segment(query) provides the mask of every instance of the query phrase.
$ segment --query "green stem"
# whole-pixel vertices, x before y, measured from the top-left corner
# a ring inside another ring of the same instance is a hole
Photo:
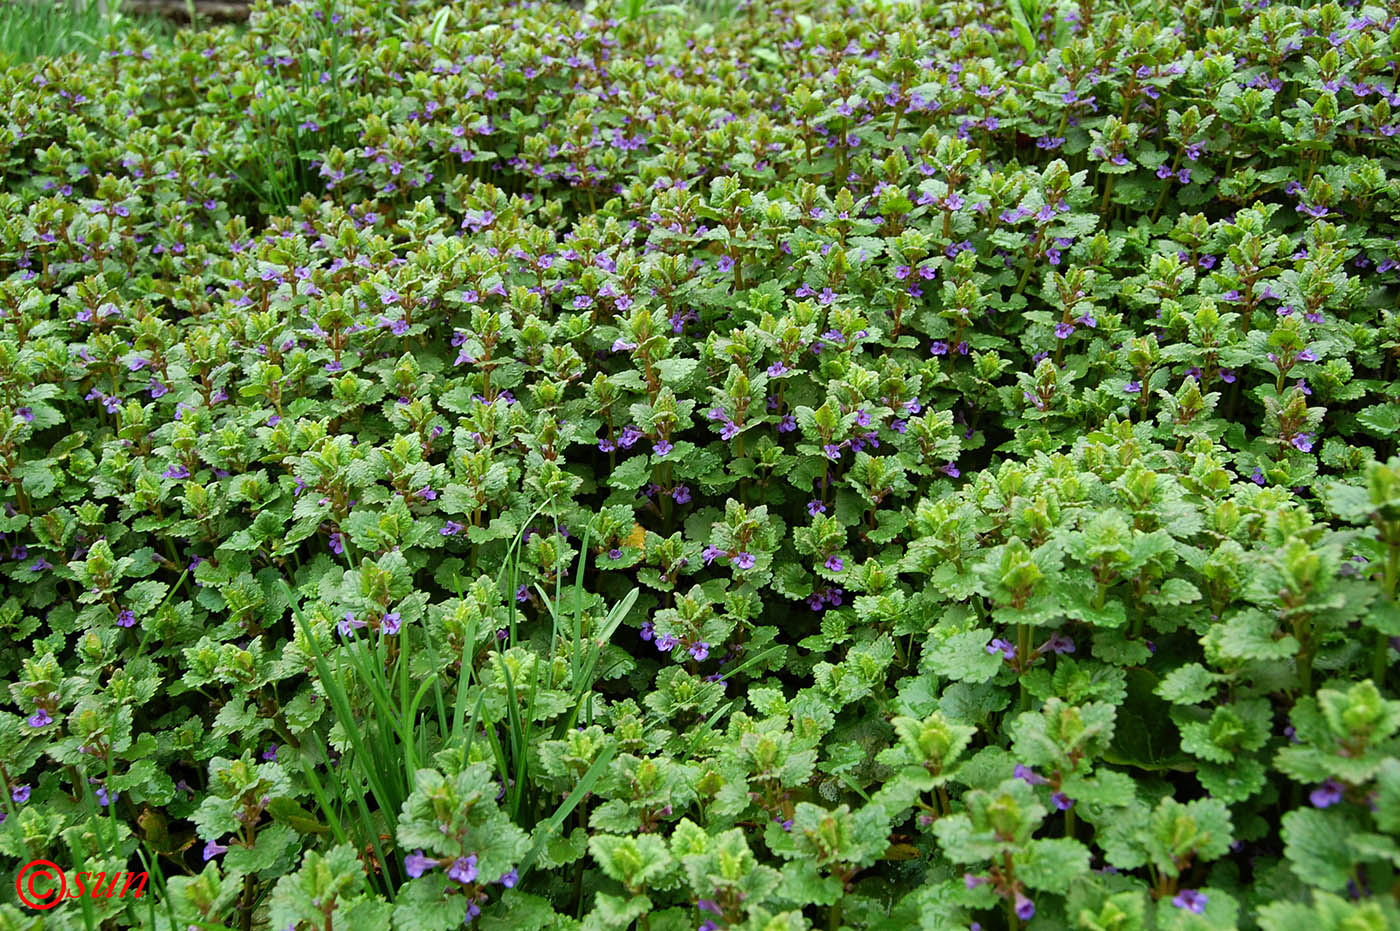
[[[1023,292],[1035,263],[1035,259],[1033,255],[1027,258],[1027,264],[1019,280],[1014,293],[1019,295]]]
[[[1030,655],[1030,627],[1025,624],[1019,624],[1017,634],[1018,639],[1017,648],[1018,661],[1022,664],[1023,675]],[[1023,711],[1029,710],[1030,702],[1030,695],[1026,688],[1022,679],[1018,676],[1019,694],[1019,708]]]
[[[1390,638],[1382,631],[1376,631],[1376,644],[1373,655],[1372,679],[1378,688],[1383,688],[1386,672],[1389,665]]]
[[[1400,535],[1399,528],[1386,527],[1385,537],[1389,544],[1382,585],[1384,597],[1393,604],[1396,599],[1397,583],[1400,583]],[[1382,631],[1377,631],[1375,650],[1373,656],[1372,678],[1378,688],[1383,687],[1389,663],[1390,638]]]
[[[1162,179],[1163,181],[1159,195],[1150,218],[1150,223],[1155,223],[1159,216],[1165,200],[1166,195],[1170,185],[1169,179]],[[1181,160],[1181,152],[1178,152],[1173,161],[1171,172],[1173,176],[1176,174]]]

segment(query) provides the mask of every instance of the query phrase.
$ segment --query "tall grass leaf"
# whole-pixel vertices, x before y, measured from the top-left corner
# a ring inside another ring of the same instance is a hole
[[[1022,0],[1008,0],[1008,4],[1013,32],[1018,40],[1025,50],[1028,56],[1034,55],[1036,47],[1036,42],[1033,31],[1028,21],[1026,12],[1022,5]]]
[[[354,754],[354,759],[381,810],[389,818],[396,816],[400,807],[392,804],[393,796],[384,783],[376,766],[369,764],[372,755],[363,740],[348,696],[338,679],[332,675],[332,671],[310,627],[301,611],[294,594],[289,585],[283,580],[283,585],[298,625],[312,652],[320,681],[350,743]],[[368,839],[379,861],[387,872],[389,867],[362,795],[357,794],[365,825],[370,835]]]
[[[592,790],[616,754],[616,747],[609,744],[598,756],[585,772],[573,789],[552,815],[544,824],[543,828],[536,827],[537,837],[530,851],[517,869],[520,881],[523,881],[536,862],[549,836],[556,832],[568,816]]]

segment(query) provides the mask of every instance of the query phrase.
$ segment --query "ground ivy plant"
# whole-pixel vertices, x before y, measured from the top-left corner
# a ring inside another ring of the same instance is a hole
[[[1363,2],[1201,3],[746,0],[725,17],[637,4],[384,0],[259,2],[248,23],[156,38],[133,28],[102,38],[100,54],[6,62],[0,76],[0,540],[0,864],[150,872],[143,897],[79,897],[38,913],[2,884],[0,928],[287,931],[973,929],[1368,931],[1400,926],[1400,379],[1399,19],[1393,7]]]

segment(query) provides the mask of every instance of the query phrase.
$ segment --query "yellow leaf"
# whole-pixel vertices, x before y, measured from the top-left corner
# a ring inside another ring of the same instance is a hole
[[[646,530],[639,523],[635,523],[632,531],[623,538],[622,542],[626,545],[639,549],[643,549],[645,544]]]

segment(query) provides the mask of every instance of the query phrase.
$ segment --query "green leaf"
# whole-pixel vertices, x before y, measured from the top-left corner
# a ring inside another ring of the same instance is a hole
[[[989,654],[986,649],[992,638],[992,631],[982,628],[947,635],[937,629],[931,633],[925,645],[924,664],[935,674],[954,681],[983,682],[994,676],[1003,665],[1003,657],[999,651]]]
[[[656,368],[663,383],[677,389],[682,388],[699,365],[699,359],[693,358],[667,358],[656,363]]]
[[[1370,434],[1383,438],[1393,438],[1400,430],[1400,405],[1393,403],[1371,405],[1357,413],[1356,419]]]
[[[1394,833],[1400,833],[1400,759],[1390,758],[1381,763],[1376,776],[1377,791],[1375,801],[1375,817],[1377,826],[1382,830]]]
[[[1016,876],[1033,889],[1060,891],[1066,889],[1076,880],[1089,872],[1090,852],[1085,845],[1071,838],[1033,839],[1022,854],[1016,857]]]
[[[1347,838],[1361,826],[1341,811],[1326,811],[1306,808],[1292,811],[1283,816],[1281,835],[1285,843],[1285,855],[1300,883],[1331,891],[1344,889],[1354,870],[1355,862]]]
[[[1295,655],[1299,648],[1298,641],[1290,634],[1277,635],[1277,623],[1263,612],[1256,609],[1247,609],[1237,612],[1226,620],[1212,627],[1203,639],[1223,657],[1241,660],[1272,660],[1289,658]]]
[[[1217,684],[1226,680],[1225,676],[1211,672],[1198,663],[1189,663],[1173,670],[1162,679],[1154,690],[1155,694],[1164,699],[1178,705],[1192,705],[1204,703],[1212,698],[1217,690]]]

